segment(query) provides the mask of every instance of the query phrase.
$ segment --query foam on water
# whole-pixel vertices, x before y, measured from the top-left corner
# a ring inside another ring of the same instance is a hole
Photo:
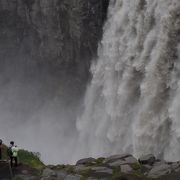
[[[106,155],[124,152],[132,153],[137,157],[143,154],[152,153],[159,157],[163,157],[170,160],[177,160],[180,156],[180,0],[110,0],[109,11],[107,21],[104,27],[103,39],[99,45],[99,51],[97,63],[92,65],[92,80],[87,90],[84,103],[84,112],[81,117],[77,120],[77,128],[79,132],[79,143],[77,150],[77,154],[81,154],[82,157],[87,156],[95,156]]]

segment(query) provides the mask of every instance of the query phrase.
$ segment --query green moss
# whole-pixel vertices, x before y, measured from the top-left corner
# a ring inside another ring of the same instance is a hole
[[[119,178],[122,174],[119,167],[117,167],[113,169],[113,174],[111,180],[115,180]]]
[[[74,168],[74,166],[72,165],[65,165],[65,166],[64,170],[69,173],[74,174],[75,173]]]
[[[85,164],[86,167],[93,166],[96,164],[95,162],[91,161],[87,161]]]
[[[43,168],[44,166],[44,165],[38,156],[34,153],[24,150],[19,150],[18,157],[19,155],[18,161],[19,159],[19,163],[25,164],[35,168]]]
[[[130,164],[131,168],[136,171],[137,170],[141,169],[141,167],[139,163],[134,163],[136,164]]]
[[[3,143],[2,148],[2,159],[5,160],[9,159],[9,157],[7,155],[7,145],[6,147]]]
[[[102,165],[104,160],[106,159],[102,157],[101,157],[97,159],[96,160],[96,164],[98,165]]]
[[[143,178],[147,177],[141,172],[141,169],[137,169],[139,170],[134,170],[129,174],[131,175],[145,179]]]
[[[83,170],[78,173],[84,177],[88,176],[91,170],[90,167],[89,169]]]
[[[22,178],[18,176],[15,176],[11,179],[14,180],[24,180]]]
[[[38,156],[37,153],[35,153],[24,150],[20,149],[22,150],[19,150],[18,155],[18,159],[19,163],[27,165],[31,167],[38,168],[43,168],[44,166],[44,165]],[[6,145],[2,145],[2,158],[3,160],[7,160],[10,158],[7,155],[7,147]]]

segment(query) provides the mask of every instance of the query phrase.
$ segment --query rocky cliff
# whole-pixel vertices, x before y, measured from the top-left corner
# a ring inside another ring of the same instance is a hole
[[[73,149],[77,134],[75,122],[79,109],[81,109],[79,101],[83,95],[89,75],[89,67],[92,59],[96,56],[98,41],[102,35],[102,28],[108,6],[108,0],[0,0],[0,97],[0,109],[1,117],[0,136],[5,137],[4,141],[9,141],[8,137],[13,137],[14,140],[20,142],[23,147],[30,148],[34,151],[38,150],[41,152],[43,160],[52,162],[61,160],[66,162],[71,154],[71,149]],[[54,156],[50,158],[47,154],[50,149],[54,152]],[[61,148],[62,154],[55,150],[57,146]],[[47,142],[50,144],[47,149]],[[36,143],[33,142],[36,138]]]
[[[32,67],[32,70],[36,66],[41,66],[45,65],[54,70],[64,69],[65,68],[78,74],[82,77],[87,77],[90,61],[96,55],[97,45],[102,33],[102,26],[105,19],[108,5],[108,0],[89,0],[85,1],[81,0],[0,0],[0,61],[1,69],[10,62],[11,66],[14,62],[15,66],[19,62],[26,70]]]

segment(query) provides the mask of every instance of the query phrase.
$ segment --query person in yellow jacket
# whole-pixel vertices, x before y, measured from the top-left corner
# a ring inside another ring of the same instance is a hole
[[[17,167],[18,163],[18,152],[19,150],[17,146],[13,144],[15,143],[13,142],[11,142],[12,147],[11,145],[10,149],[11,148],[10,158],[11,162],[11,166],[12,168],[14,163],[15,163],[15,167]]]
[[[17,146],[12,146],[11,151],[12,149],[12,164],[14,159],[15,165],[16,168],[18,164],[18,159],[17,161],[18,157],[18,152],[19,150]]]

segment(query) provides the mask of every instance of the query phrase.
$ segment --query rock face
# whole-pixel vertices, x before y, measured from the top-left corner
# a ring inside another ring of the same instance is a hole
[[[12,176],[12,174],[9,162],[5,161],[1,161],[0,159],[0,179],[10,180]]]
[[[75,68],[81,75],[88,71],[91,58],[96,55],[97,45],[102,33],[102,26],[105,19],[109,0],[89,0],[85,1],[81,0],[10,0],[0,0],[0,60],[1,66],[7,64],[8,61],[16,63],[18,61],[25,66],[28,62],[28,67],[32,66],[37,63],[40,64],[46,64],[57,68]]]
[[[92,158],[87,158],[79,160],[75,165],[61,165],[53,166],[53,165],[45,167],[38,173],[36,169],[34,173],[32,169],[18,167],[22,170],[16,174],[16,178],[20,178],[23,180],[34,180],[38,179],[45,180],[83,180],[81,179],[93,180],[97,179],[104,180],[110,180],[108,179],[117,180],[140,180],[147,179],[170,180],[180,180],[180,162],[168,162],[161,160],[154,159],[153,164],[150,165],[148,160],[152,158],[149,157],[155,157],[152,155],[142,156],[145,157],[140,159],[146,160],[146,165],[144,161],[139,163],[136,158],[131,155],[127,154],[122,155],[116,155],[105,158],[100,158],[96,159]],[[117,163],[116,167],[110,163]],[[122,163],[118,163],[121,161]]]
[[[152,165],[155,161],[155,156],[151,154],[147,155],[146,155],[139,158],[139,162],[142,164]]]
[[[84,158],[86,159],[81,159],[78,161],[77,161],[76,165],[85,165],[87,163],[92,163],[96,160],[93,158]]]

